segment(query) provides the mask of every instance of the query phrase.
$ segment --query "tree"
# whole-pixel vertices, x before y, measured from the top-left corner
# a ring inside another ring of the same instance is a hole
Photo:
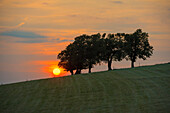
[[[116,34],[107,34],[109,35],[105,38],[104,39],[105,35],[104,33],[103,35],[103,39],[102,37],[103,45],[102,60],[107,62],[108,64],[108,70],[112,70],[111,66],[112,64],[113,59],[115,61],[121,61],[124,57],[123,46],[123,42],[122,37],[126,36],[125,35],[124,33],[118,33]]]
[[[75,41],[73,42],[74,48],[74,60],[75,58],[74,62],[76,69],[76,73],[74,74],[81,74],[81,70],[83,69],[87,69],[88,63],[86,62],[85,53],[85,44],[86,42],[85,41],[87,37],[90,37],[88,35],[84,34],[82,35],[81,35],[75,38]]]
[[[86,36],[85,39],[84,47],[85,51],[85,56],[84,56],[88,65],[89,71],[90,74],[91,72],[91,68],[93,68],[93,66],[100,62],[100,56],[99,58],[100,50],[100,38],[101,36],[99,32],[98,34],[94,34],[90,36]]]
[[[66,49],[67,50],[60,51],[62,52],[58,54],[58,59],[60,59],[60,61],[58,65],[59,67],[63,67],[66,71],[70,71],[71,75],[75,74],[73,73],[73,69],[74,71],[76,69],[75,65],[74,62],[75,64],[74,51],[74,46],[75,45],[71,44],[67,46]]]
[[[135,61],[136,63],[137,58],[141,59],[146,60],[147,56],[149,58],[153,53],[153,48],[154,47],[150,46],[148,39],[149,36],[148,33],[144,32],[143,33],[141,29],[137,29],[133,34],[126,34],[125,39],[125,48],[126,58],[127,60],[131,60],[131,66],[133,69],[134,65]]]

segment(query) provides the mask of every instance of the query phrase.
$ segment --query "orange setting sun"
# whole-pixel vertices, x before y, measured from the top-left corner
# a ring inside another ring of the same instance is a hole
[[[59,68],[55,68],[54,70],[53,68],[53,74],[55,75],[59,75],[61,71],[60,70]]]
[[[64,68],[63,70],[63,68],[58,66],[58,62],[56,61],[41,61],[37,63],[41,63],[47,66],[44,66],[43,70],[44,72],[49,73],[50,77],[58,77],[67,76],[68,75],[67,70],[66,72]]]

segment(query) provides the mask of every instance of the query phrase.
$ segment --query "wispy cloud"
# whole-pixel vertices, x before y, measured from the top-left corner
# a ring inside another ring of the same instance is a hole
[[[73,42],[75,40],[62,39],[64,40],[59,40],[59,42]]]
[[[16,41],[16,43],[42,43],[47,42],[54,43],[58,43],[69,42],[73,42],[74,40],[61,39],[57,38],[58,39],[47,40],[49,39],[42,39],[36,40],[38,39],[32,40],[28,40]]]
[[[43,36],[32,32],[22,31],[6,31],[1,33],[0,34],[0,35],[7,36],[17,37],[22,38],[46,38],[46,36]]]
[[[21,22],[18,24],[14,23],[17,25],[11,26],[0,26],[0,31],[3,32],[8,31],[12,31],[16,30],[20,28],[27,23],[28,19],[28,17],[24,17],[26,18],[23,18]]]
[[[22,22],[16,26],[17,28],[20,27],[26,23],[24,22]]]
[[[18,28],[24,25],[28,19],[28,17],[26,17],[22,20],[24,21],[20,23],[13,28]]]
[[[16,31],[7,31],[0,33],[1,36],[7,36],[21,38],[16,40],[16,41],[13,42],[20,43],[42,43],[46,42],[55,43],[70,42],[74,41],[73,40],[62,38],[56,38],[52,36],[53,37],[49,37],[34,33],[35,32],[22,31],[18,31],[14,30]]]
[[[16,41],[16,43],[39,43],[48,42],[45,40],[26,40],[22,41]]]
[[[45,2],[41,3],[44,5],[49,5],[49,3]]]
[[[166,35],[170,34],[170,32],[150,32],[151,34],[156,35]]]
[[[123,4],[123,2],[121,1],[111,1],[112,3],[119,4]]]

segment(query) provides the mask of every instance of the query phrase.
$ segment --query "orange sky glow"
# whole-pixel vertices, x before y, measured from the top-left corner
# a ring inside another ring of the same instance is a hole
[[[73,42],[74,38],[82,34],[107,33],[116,33],[118,32],[133,33],[136,29],[141,28],[145,32],[149,32],[149,40],[154,49],[154,53],[152,57],[145,61],[137,60],[136,65],[150,65],[159,63],[170,62],[170,6],[170,2],[167,0],[101,0],[28,0],[0,0],[0,70],[0,83],[9,83],[13,82],[37,79],[53,77],[52,71],[57,65],[59,61],[57,58],[57,54],[66,47],[69,43]],[[124,60],[121,62],[113,62],[113,67],[116,68],[130,67],[130,62]],[[94,71],[102,71],[107,70],[107,66],[103,65],[101,66],[97,66],[91,70]],[[69,75],[71,74],[61,69],[61,73],[58,77]],[[85,69],[83,72],[87,72]]]
[[[41,64],[45,65],[44,66],[42,69],[43,72],[47,72],[50,73],[50,77],[60,77],[68,75],[68,72],[64,71],[66,70],[64,69],[63,68],[58,66],[58,61],[37,61],[35,62],[37,65]],[[53,74],[53,70],[56,69],[57,67],[60,71],[60,74],[59,75],[55,75]]]

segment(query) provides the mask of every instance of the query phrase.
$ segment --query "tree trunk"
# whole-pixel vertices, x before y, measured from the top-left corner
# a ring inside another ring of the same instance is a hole
[[[89,73],[91,73],[91,69],[92,67],[90,62],[89,67]]]
[[[81,69],[77,69],[75,74],[81,74]]]
[[[76,74],[78,74],[78,68],[75,73]]]
[[[89,73],[91,73],[91,67],[89,67]]]
[[[75,74],[73,72],[73,70],[70,70],[71,75]]]
[[[131,68],[134,68],[134,61],[132,60],[131,64]]]
[[[79,74],[79,71],[77,69],[75,74]]]
[[[112,61],[112,60],[108,60],[108,71],[113,69],[111,67]]]
[[[108,56],[108,71],[113,69],[111,67],[112,61],[112,55],[110,59]]]

